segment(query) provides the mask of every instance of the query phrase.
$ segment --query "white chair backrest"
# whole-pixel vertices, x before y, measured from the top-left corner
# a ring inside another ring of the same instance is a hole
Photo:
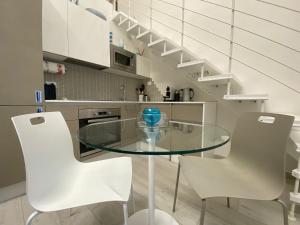
[[[285,183],[285,154],[287,143],[294,119],[294,117],[286,115],[267,113],[262,113],[250,112],[248,113],[244,113],[238,120],[232,136],[231,149],[229,159],[234,159],[236,163],[248,166],[252,168],[256,171],[258,176],[263,172],[280,190]]]
[[[21,115],[12,118],[13,123],[17,132],[22,149],[25,162],[27,187],[27,192],[29,199],[34,196],[41,196],[46,193],[50,193],[56,188],[58,183],[64,182],[66,179],[70,179],[76,173],[76,169],[79,163],[74,157],[72,139],[66,123],[61,113],[59,112],[50,112],[46,113],[41,113]]]

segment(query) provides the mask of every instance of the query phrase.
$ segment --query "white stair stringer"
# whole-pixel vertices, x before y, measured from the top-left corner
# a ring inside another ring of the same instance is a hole
[[[116,13],[112,20],[116,22],[121,27],[127,20],[129,24],[125,31],[129,32],[138,27],[139,30],[137,36],[136,34],[136,39],[141,39],[146,40],[142,37],[146,37],[149,35],[150,39],[147,38],[148,43],[147,44],[148,47],[153,47],[159,44],[164,44],[164,49],[160,56],[165,57],[175,55],[176,53],[180,53],[180,63],[176,64],[178,69],[183,69],[193,67],[201,68],[201,75],[196,79],[192,79],[198,83],[214,84],[216,85],[221,84],[227,84],[227,94],[224,95],[223,100],[234,101],[264,101],[269,99],[268,94],[230,94],[230,83],[233,78],[232,74],[225,73],[221,71],[211,63],[205,59],[200,59],[188,50],[166,38],[156,34],[152,30],[150,30],[138,23],[138,21],[122,12],[116,12]],[[184,53],[191,56],[192,60],[184,61],[183,59]],[[208,70],[213,71],[213,74],[204,75],[204,70]],[[168,44],[174,47],[167,51],[167,44]],[[155,34],[155,39],[153,38]]]

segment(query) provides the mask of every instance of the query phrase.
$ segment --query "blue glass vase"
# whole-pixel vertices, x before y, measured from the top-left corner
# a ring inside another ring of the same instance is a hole
[[[161,118],[161,113],[159,108],[154,108],[154,107],[152,108],[145,108],[143,111],[143,119],[148,126],[154,126],[158,124]]]

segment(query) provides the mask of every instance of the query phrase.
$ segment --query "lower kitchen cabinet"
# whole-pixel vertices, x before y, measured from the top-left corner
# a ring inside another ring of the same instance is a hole
[[[145,110],[144,109],[144,108],[149,107],[156,107],[160,109],[160,111],[165,113],[168,119],[171,119],[171,104],[152,104],[148,103],[146,104],[141,104],[141,111]]]
[[[18,183],[24,181],[25,181],[25,167],[21,148],[15,129],[11,120],[11,117],[24,114],[32,113],[36,113],[36,106],[0,106],[0,116],[1,120],[0,133],[0,147],[1,145],[0,154],[1,161],[0,166],[0,188]]]
[[[78,107],[73,105],[66,105],[48,104],[50,105],[46,105],[46,111],[49,112],[61,112],[65,120],[68,121],[78,120]]]
[[[79,126],[79,121],[77,120],[73,120],[75,121],[66,121],[68,127],[72,138],[73,146],[74,155],[77,160],[81,159],[80,158],[80,143],[78,138]]]
[[[203,105],[201,104],[172,104],[172,114],[171,119],[176,121],[193,122],[198,123],[202,123],[203,113]]]
[[[123,106],[122,107],[122,113],[121,117],[122,119],[135,118],[137,117],[139,112],[140,112],[140,105],[138,104],[127,104]]]

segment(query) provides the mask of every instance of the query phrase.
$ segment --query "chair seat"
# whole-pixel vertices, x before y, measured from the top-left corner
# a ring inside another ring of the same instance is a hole
[[[90,204],[109,201],[121,201],[123,202],[128,201],[131,189],[132,171],[132,167],[131,158],[127,157],[120,157],[122,158],[117,158],[87,163],[78,163],[76,168],[70,168],[71,172],[70,177],[66,177],[64,181],[57,184],[51,193],[45,193],[41,196],[40,192],[38,197],[34,192],[29,196],[29,200],[32,206],[37,210],[43,212],[47,212],[60,210],[77,207]]]
[[[277,190],[276,183],[269,179],[268,174],[258,174],[258,170],[244,166],[229,158],[223,159],[202,158],[191,156],[184,156],[179,159],[183,174],[187,181],[201,198],[204,199],[212,197],[224,197],[239,198],[261,200],[273,200],[278,197],[278,196],[282,190]]]

